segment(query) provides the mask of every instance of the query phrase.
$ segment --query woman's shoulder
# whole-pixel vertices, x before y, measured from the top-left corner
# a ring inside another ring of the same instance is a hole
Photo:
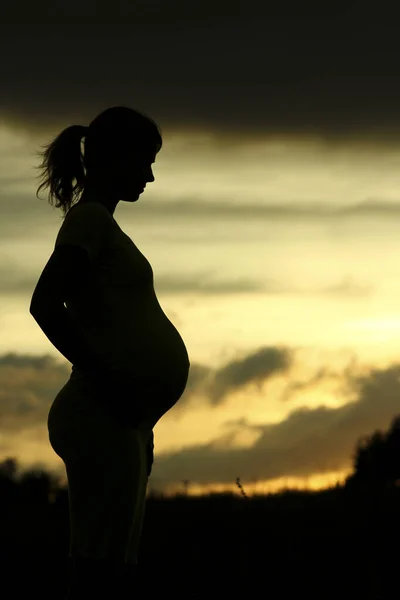
[[[78,216],[78,214],[85,218],[101,219],[102,220],[106,219],[111,222],[114,221],[113,217],[109,210],[105,205],[98,201],[89,199],[91,200],[80,200],[71,206],[65,216],[66,218],[72,215]]]

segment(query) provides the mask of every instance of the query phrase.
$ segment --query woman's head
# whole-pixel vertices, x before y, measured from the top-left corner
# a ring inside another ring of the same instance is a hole
[[[65,216],[71,206],[78,200],[81,193],[91,188],[106,190],[118,199],[130,200],[135,193],[139,194],[148,181],[154,181],[151,165],[162,146],[162,139],[159,129],[153,120],[141,113],[130,108],[121,106],[109,108],[102,112],[86,127],[78,125],[72,125],[63,130],[51,143],[45,146],[45,151],[38,154],[44,158],[38,168],[42,170],[40,177],[43,181],[38,188],[36,195],[44,188],[49,187],[49,203],[53,205],[53,199],[59,200],[54,206],[61,207]]]

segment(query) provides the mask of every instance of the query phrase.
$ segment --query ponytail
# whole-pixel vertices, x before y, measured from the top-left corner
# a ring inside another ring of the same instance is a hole
[[[82,137],[86,135],[88,127],[80,125],[71,125],[65,129],[50,143],[44,146],[45,150],[37,153],[44,158],[38,168],[43,171],[38,177],[43,180],[39,186],[36,193],[37,198],[42,188],[49,188],[48,199],[50,206],[56,199],[55,208],[61,208],[65,216],[71,206],[83,190],[85,179],[85,175],[83,167],[83,156],[81,148],[81,143]],[[77,182],[73,185],[73,181]]]

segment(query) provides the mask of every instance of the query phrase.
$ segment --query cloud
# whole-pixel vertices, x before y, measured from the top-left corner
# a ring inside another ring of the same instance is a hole
[[[337,284],[323,288],[321,290],[321,294],[326,295],[340,296],[349,297],[368,297],[372,295],[374,291],[374,286],[371,284],[355,282],[352,276],[346,276],[342,281]]]
[[[130,17],[137,30],[144,25],[170,27],[177,24],[189,26],[202,25],[209,23],[220,24],[242,20],[253,20],[256,13],[258,17],[283,17],[287,19],[288,15],[332,16],[348,14],[357,2],[340,0],[329,1],[322,7],[314,0],[303,0],[300,4],[295,0],[282,0],[278,5],[269,5],[259,0],[249,0],[245,4],[236,0],[219,0],[217,4],[212,0],[205,0],[200,4],[189,5],[185,0],[170,0],[167,6],[162,0],[136,0],[134,4],[128,0],[119,0],[115,5],[115,12],[111,11],[107,0],[86,0],[84,4],[77,0],[71,0],[67,3],[50,0],[43,0],[35,8],[26,0],[17,6],[10,3],[3,8],[2,15],[4,22],[10,23],[14,17],[20,17],[16,22],[21,23],[21,12],[32,17],[35,23],[43,20],[46,24],[59,21],[70,24],[76,24],[77,20],[86,24],[94,23],[98,24],[125,23]],[[368,0],[364,0],[362,5],[364,9],[368,6]]]
[[[265,292],[265,286],[260,282],[253,281],[248,278],[237,278],[230,281],[220,279],[212,280],[210,275],[193,274],[189,276],[157,275],[155,279],[155,283],[157,290],[166,293],[185,294],[189,292],[200,296],[204,295],[209,296],[228,294],[234,294],[248,292]]]
[[[150,218],[155,214],[161,219],[181,220],[186,221],[188,217],[195,218],[197,223],[203,220],[208,223],[218,220],[229,222],[241,221],[245,220],[249,222],[294,221],[308,221],[312,220],[325,221],[347,221],[351,217],[356,223],[360,218],[389,219],[400,216],[400,202],[387,202],[384,198],[368,199],[364,201],[344,206],[336,203],[326,204],[296,200],[281,202],[273,202],[266,197],[265,202],[253,202],[249,199],[245,201],[238,199],[227,202],[210,199],[207,192],[207,202],[202,201],[200,196],[185,194],[185,198],[166,201],[154,194],[150,203],[143,203],[136,209],[136,217],[140,219]],[[201,238],[197,234],[192,241],[196,242]],[[190,241],[189,236],[184,238],[185,243]],[[245,238],[246,244],[249,240]]]
[[[357,394],[357,399],[338,408],[319,407],[314,409],[306,408],[295,409],[283,422],[275,424],[249,423],[245,420],[234,424],[236,429],[258,431],[258,439],[248,448],[235,446],[234,435],[225,434],[209,443],[186,447],[179,451],[157,455],[152,476],[157,482],[180,483],[184,478],[198,484],[219,483],[232,483],[239,476],[244,480],[255,477],[259,480],[269,480],[284,476],[307,476],[317,473],[326,473],[351,467],[353,454],[358,439],[380,428],[386,429],[395,415],[400,414],[400,365],[396,364],[386,369],[373,369],[365,376],[348,376],[347,383],[353,392]]]
[[[281,1],[272,9],[270,3],[253,0],[244,4],[231,2],[190,4],[181,0],[168,3],[120,0],[110,9],[109,3],[71,1],[67,3],[47,1],[39,3],[8,3],[3,9],[0,30],[0,52],[3,57],[0,72],[3,85],[0,101],[0,115],[6,120],[35,134],[60,128],[72,123],[87,123],[108,106],[127,103],[149,113],[166,129],[207,130],[240,138],[247,136],[254,139],[268,134],[309,135],[334,141],[371,139],[376,143],[392,144],[399,133],[397,74],[399,51],[396,41],[396,19],[391,21],[382,3],[379,8],[383,23],[367,3],[331,2],[322,4]]]
[[[155,214],[161,223],[193,220],[206,223],[221,221],[225,224],[228,235],[213,236],[213,243],[223,242],[232,238],[227,223],[237,224],[246,221],[250,224],[263,222],[270,223],[274,221],[293,222],[314,220],[324,222],[347,221],[351,218],[355,223],[363,218],[389,220],[400,216],[400,202],[388,202],[383,199],[367,199],[363,202],[344,206],[337,204],[325,204],[295,200],[291,202],[270,202],[267,197],[265,202],[254,202],[250,199],[226,202],[210,199],[208,192],[206,203],[202,197],[194,195],[177,200],[172,199],[167,202],[154,191],[150,202],[144,202],[135,208],[135,222],[152,222]],[[7,196],[1,201],[1,209],[5,219],[0,225],[0,233],[6,240],[17,235],[22,236],[23,230],[33,219],[34,227],[31,232],[36,234],[36,228],[44,229],[54,227],[54,219],[51,215],[51,210],[44,214],[43,209],[45,201],[42,196],[42,203],[27,201],[27,196]],[[209,239],[209,233],[194,232],[189,235],[178,231],[173,236],[174,241],[182,240],[186,245],[191,242],[197,243],[203,239]],[[248,243],[248,236],[241,237],[235,229],[235,243]],[[165,237],[158,233],[158,240],[171,240],[171,232],[165,231]],[[0,177],[0,193],[4,192]],[[18,215],[18,223],[11,222]],[[14,230],[13,225],[19,228]],[[245,279],[242,285],[246,285]]]
[[[0,357],[0,410],[3,432],[30,427],[44,421],[51,403],[61,388],[68,380],[71,370],[70,364],[65,361],[57,363],[50,355],[41,356],[23,355],[11,353]],[[275,347],[264,347],[239,358],[228,361],[223,365],[214,369],[207,366],[195,363],[191,365],[189,380],[183,396],[177,406],[181,410],[190,402],[198,402],[200,397],[211,407],[220,405],[232,394],[253,385],[256,389],[260,389],[262,383],[277,375],[288,371],[293,361],[293,354],[290,349]]]
[[[289,372],[294,360],[294,351],[284,347],[266,346],[238,358],[229,360],[224,364],[214,369],[207,366],[195,363],[191,365],[188,383],[183,396],[170,413],[171,417],[178,418],[192,406],[201,404],[206,406],[217,407],[221,405],[229,399],[231,395],[251,387],[259,393],[265,383],[275,377]]]
[[[324,366],[317,369],[313,375],[309,378],[302,381],[289,381],[286,386],[281,397],[281,401],[286,401],[290,400],[295,397],[297,392],[304,391],[316,387],[320,383],[329,379],[338,379],[338,374],[327,367]]]
[[[227,364],[217,370],[206,388],[208,397],[211,404],[216,405],[222,402],[231,393],[247,387],[252,384],[256,385],[258,389],[261,389],[263,383],[272,377],[284,373],[289,370],[293,360],[293,356],[287,348],[281,347],[264,347],[254,352],[243,358],[231,361]]]
[[[258,386],[273,378],[283,376],[293,397],[298,390],[317,388],[324,380],[335,379],[342,384],[337,396],[347,403],[335,408],[324,406],[313,408],[300,407],[291,411],[285,419],[277,423],[252,422],[243,405],[243,418],[225,421],[221,434],[209,443],[187,446],[173,452],[157,453],[152,476],[156,485],[172,485],[186,479],[199,484],[218,483],[231,483],[239,476],[244,480],[255,477],[259,480],[273,479],[284,476],[305,476],[349,468],[358,438],[380,428],[386,429],[394,416],[400,413],[400,364],[394,364],[386,368],[361,368],[352,360],[340,371],[335,372],[328,366],[319,367],[312,376],[302,382],[296,381],[294,373],[295,352],[292,348],[265,347],[241,357],[237,357],[214,369],[200,364],[192,365],[188,385],[179,404],[198,401],[201,396],[206,397],[211,412],[238,391]],[[0,357],[0,417],[2,428],[1,453],[7,453],[12,440],[44,428],[51,403],[70,375],[70,365],[57,363],[51,356],[20,355],[13,353]],[[253,441],[245,445],[238,443],[243,436]]]

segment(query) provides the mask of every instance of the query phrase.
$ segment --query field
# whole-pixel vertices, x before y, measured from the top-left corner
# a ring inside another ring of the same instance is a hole
[[[288,598],[351,598],[363,600],[377,600],[398,597],[398,565],[400,490],[395,487],[383,491],[339,487],[325,491],[311,492],[286,491],[275,495],[246,497],[242,494],[211,495],[206,497],[177,496],[173,498],[148,497],[141,550],[139,592],[138,597],[172,594],[176,598],[205,597],[253,597],[261,595]],[[18,483],[1,476],[1,534],[2,586],[8,591],[15,587],[16,597],[64,598],[68,577],[67,559],[69,536],[68,493],[66,488],[59,488],[50,503],[49,480],[44,473]]]

